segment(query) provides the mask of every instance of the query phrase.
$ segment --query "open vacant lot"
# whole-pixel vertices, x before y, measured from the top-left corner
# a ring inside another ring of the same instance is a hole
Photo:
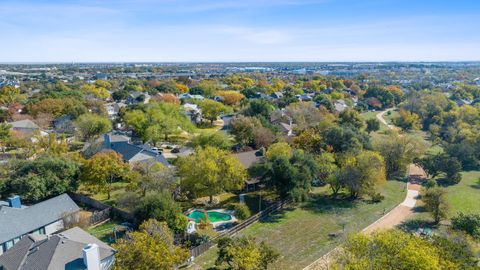
[[[280,259],[270,269],[297,269],[305,267],[339,244],[348,233],[361,230],[376,220],[403,200],[405,196],[405,183],[397,181],[388,181],[381,191],[387,198],[380,203],[372,203],[368,201],[360,201],[354,202],[347,200],[335,200],[330,197],[330,191],[325,187],[316,189],[311,200],[271,216],[266,220],[254,224],[241,232],[241,235],[251,236],[260,241],[265,241],[276,248],[280,254]],[[216,256],[216,250],[213,249],[196,259],[197,266],[207,269],[213,266]],[[338,233],[338,237],[328,237],[332,233]]]

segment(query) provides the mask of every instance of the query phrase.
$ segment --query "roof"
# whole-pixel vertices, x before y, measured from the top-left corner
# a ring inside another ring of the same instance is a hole
[[[123,159],[129,162],[141,162],[153,159],[161,163],[166,166],[170,165],[163,155],[153,151],[149,150],[144,146],[136,145],[123,141],[117,142],[111,142],[110,149],[122,155]]]
[[[0,244],[31,232],[61,219],[65,214],[79,211],[80,209],[70,197],[66,193],[58,196],[25,208],[13,208],[6,206],[0,206],[0,232]]]
[[[9,250],[0,256],[0,265],[9,270],[45,270],[56,269],[75,270],[86,269],[83,260],[83,254],[82,250],[86,245],[95,243],[99,246],[100,260],[108,258],[115,254],[115,250],[91,235],[79,228],[75,227],[60,234],[51,236],[39,235],[31,235],[23,238]]]
[[[249,168],[250,167],[255,163],[261,160],[262,158],[262,156],[257,153],[260,151],[254,150],[252,151],[244,152],[235,154],[235,156],[242,164],[245,168]]]
[[[12,124],[12,128],[16,128],[31,129],[39,129],[39,126],[37,125],[32,121],[28,119],[24,119],[26,120],[22,120],[9,123],[11,126]]]

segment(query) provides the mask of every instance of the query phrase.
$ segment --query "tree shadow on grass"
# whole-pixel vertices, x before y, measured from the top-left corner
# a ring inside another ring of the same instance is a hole
[[[339,194],[336,199],[331,196],[324,194],[315,194],[311,196],[310,200],[304,203],[301,207],[303,209],[311,211],[315,213],[335,213],[342,212],[347,209],[351,209],[357,207],[359,200],[353,200],[344,196],[343,194]]]
[[[426,208],[424,207],[426,206],[421,205],[419,206],[415,206],[412,210],[414,211],[412,212],[419,213],[427,212]]]
[[[476,189],[480,189],[480,183],[476,184],[469,185],[471,186],[469,187]]]
[[[261,223],[275,223],[280,222],[283,218],[284,220],[285,216],[287,213],[295,210],[295,207],[293,206],[288,206],[290,207],[286,207],[268,215],[263,217],[258,221]]]

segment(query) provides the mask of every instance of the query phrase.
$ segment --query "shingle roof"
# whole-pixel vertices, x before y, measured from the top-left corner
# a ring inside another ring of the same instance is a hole
[[[123,142],[117,142],[111,143],[111,149],[118,153],[122,155],[123,159],[129,162],[139,162],[147,160],[155,160],[161,163],[166,166],[170,166],[170,165],[163,155],[147,149],[141,146],[132,144],[131,143],[122,141]]]
[[[235,154],[235,157],[241,162],[244,167],[248,169],[250,167],[255,163],[261,160],[262,158],[262,156],[257,153],[260,151],[254,150],[252,151],[244,152]]]
[[[5,206],[0,206],[0,243],[2,243],[31,232],[44,226],[52,223],[62,218],[65,214],[79,211],[80,209],[70,197],[66,194],[63,194],[50,199],[25,208],[13,208]]]
[[[115,254],[115,251],[110,247],[96,238],[79,228],[75,227],[60,234],[51,236],[40,235],[36,236],[32,235],[25,237],[6,252],[0,256],[0,266],[2,266],[7,270],[48,270],[55,269],[76,270],[85,269],[83,258],[82,249],[88,244],[96,243],[99,246],[100,260],[103,260]]]

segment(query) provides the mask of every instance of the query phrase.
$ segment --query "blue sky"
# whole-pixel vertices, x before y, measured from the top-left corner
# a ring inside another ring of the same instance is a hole
[[[480,60],[480,1],[476,0],[260,0],[65,0],[0,0],[0,62],[109,62],[206,61],[435,61]]]

